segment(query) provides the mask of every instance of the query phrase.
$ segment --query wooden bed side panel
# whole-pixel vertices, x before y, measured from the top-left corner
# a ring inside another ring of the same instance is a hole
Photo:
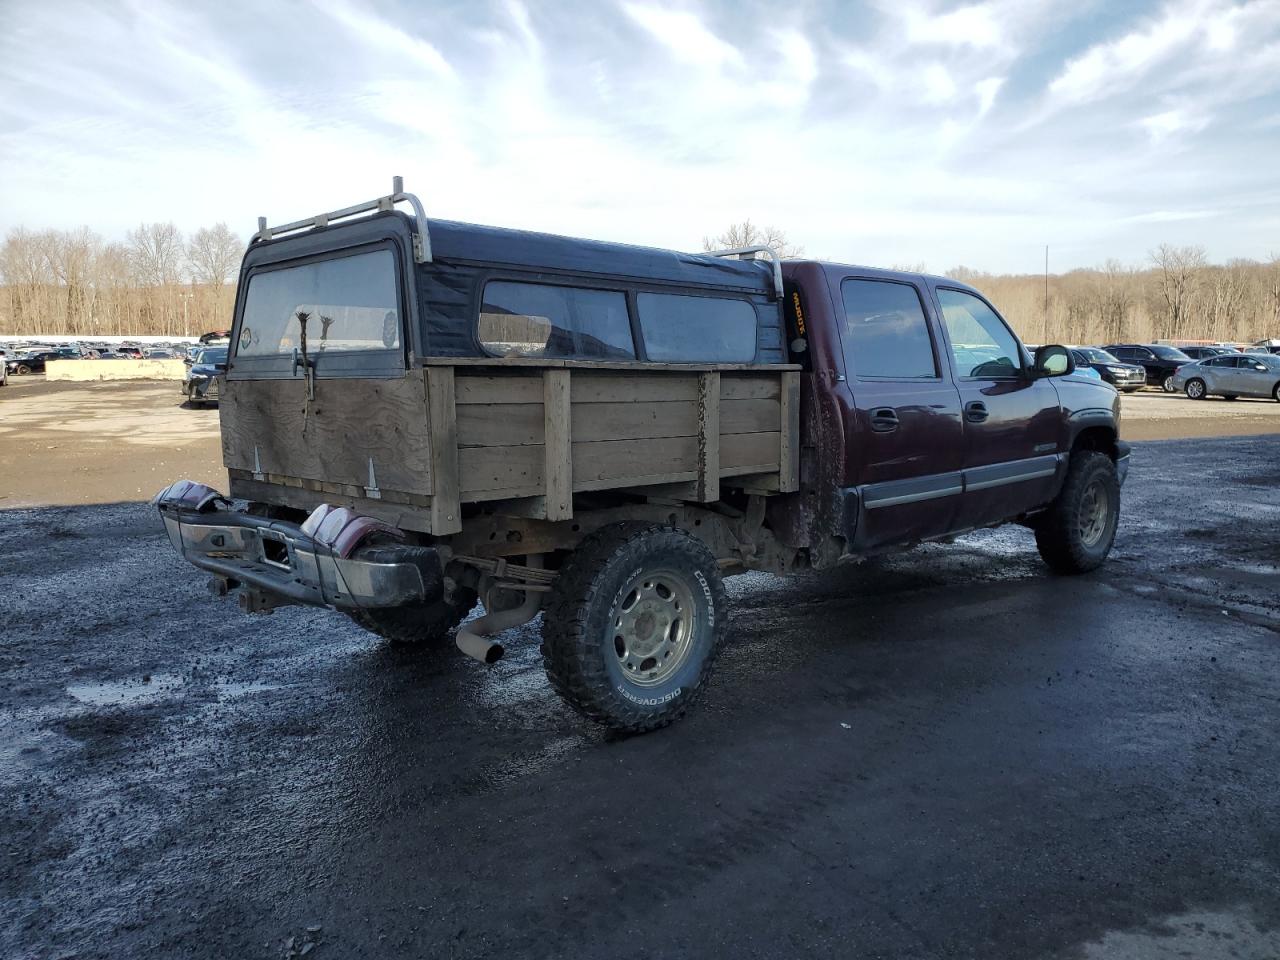
[[[228,468],[334,483],[370,487],[370,462],[377,486],[417,494],[432,494],[431,450],[424,376],[420,369],[398,379],[317,379],[314,400],[307,401],[305,382],[301,378],[289,380],[227,380],[219,402],[224,465]]]

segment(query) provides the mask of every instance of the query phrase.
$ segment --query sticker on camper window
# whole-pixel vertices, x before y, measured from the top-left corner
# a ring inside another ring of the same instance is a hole
[[[240,345],[241,349],[246,349],[253,343],[253,333],[251,327],[245,326],[242,330],[240,337]]]

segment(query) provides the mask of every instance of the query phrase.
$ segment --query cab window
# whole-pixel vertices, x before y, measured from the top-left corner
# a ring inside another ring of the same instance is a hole
[[[841,285],[845,316],[842,337],[846,368],[859,379],[933,379],[938,377],[937,364],[927,320],[919,294],[913,286],[901,282],[847,278]]]
[[[959,290],[938,288],[938,295],[957,376],[963,378],[990,379],[1007,379],[1020,377],[1022,369],[1022,352],[1015,337],[995,312],[980,298]]]

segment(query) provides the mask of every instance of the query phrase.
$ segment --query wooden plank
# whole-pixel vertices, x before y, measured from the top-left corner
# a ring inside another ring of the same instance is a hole
[[[572,416],[570,371],[562,370],[545,370],[543,377],[544,392],[543,409],[545,507],[547,520],[566,520],[573,516],[572,465]]]
[[[698,428],[698,413],[697,400],[641,403],[625,402],[573,403],[573,440],[581,442],[632,439],[646,439],[668,436],[696,436]]]
[[[224,463],[226,467],[365,487],[370,485],[369,474],[372,460],[377,486],[425,494],[432,493],[429,431],[423,412],[426,388],[421,370],[397,379],[317,379],[314,400],[307,402],[305,382],[301,378],[286,380],[233,380],[225,382],[220,399]]]
[[[486,376],[470,373],[456,376],[456,404],[460,406],[470,404],[540,404],[542,400],[542,380],[538,374],[514,376]]]
[[[736,374],[724,376],[721,381],[721,398],[725,400],[764,399],[776,399],[780,395],[778,375],[758,376]]]
[[[600,489],[599,482],[609,480],[612,486],[624,486],[639,482],[636,478],[650,476],[656,473],[679,473],[678,479],[691,479],[696,476],[698,445],[696,437],[631,440],[577,442],[573,443],[573,490]]]
[[[703,502],[713,502],[719,500],[720,452],[720,404],[721,374],[717,372],[708,372],[699,375],[699,392],[698,411],[696,500]]]
[[[777,470],[780,450],[780,431],[773,431],[750,434],[735,434],[721,437],[720,450],[721,476],[747,472],[772,472]],[[745,471],[748,466],[751,470]]]
[[[629,477],[624,484],[615,479],[608,478],[591,481],[575,481],[575,491],[616,490],[668,484],[689,483],[696,482],[697,470],[689,470],[668,473]]]
[[[698,381],[696,372],[675,374],[654,371],[631,373],[597,373],[580,371],[572,378],[571,393],[573,403],[625,402],[697,401]]]
[[[231,476],[229,494],[233,497],[294,507],[309,512],[322,503],[347,507],[361,514],[385,521],[401,529],[423,532],[432,532],[430,510],[403,504],[359,497],[348,497]]]
[[[544,416],[543,405],[540,398],[538,403],[509,403],[487,404],[470,403],[456,407],[457,431],[460,448],[479,446],[505,446],[529,444],[540,445],[544,442]]]
[[[451,367],[433,367],[426,370],[426,411],[430,432],[431,470],[434,480],[434,485],[431,509],[431,532],[437,535],[456,533],[462,529],[459,478],[459,457],[455,400],[455,375]]]
[[[524,496],[543,493],[545,489],[544,478],[544,456],[542,447],[533,445],[464,448],[458,451],[458,466],[461,478],[462,498],[466,500]],[[480,497],[475,494],[490,493],[498,496]]]
[[[506,369],[529,368],[544,368],[652,372],[669,371],[674,372],[733,371],[774,373],[789,370],[800,370],[801,366],[796,364],[719,363],[703,362],[679,363],[675,362],[575,360],[520,357],[422,357],[419,362],[425,366],[452,366],[460,368],[483,368],[487,367]]]
[[[721,434],[755,433],[778,430],[780,422],[780,404],[778,400],[768,399],[730,399],[720,401],[720,426]]]
[[[796,372],[785,372],[781,374],[779,488],[780,492],[793,492],[799,490],[800,432],[799,428],[800,410],[800,374]]]

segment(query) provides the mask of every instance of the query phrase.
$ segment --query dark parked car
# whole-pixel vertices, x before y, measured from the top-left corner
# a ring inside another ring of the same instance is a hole
[[[1236,353],[1239,352],[1229,347],[1213,346],[1186,346],[1178,348],[1189,357],[1196,361],[1207,359],[1211,357]]]
[[[1123,363],[1105,350],[1095,347],[1078,347],[1072,349],[1073,359],[1077,367],[1089,367],[1096,371],[1104,381],[1126,393],[1138,390],[1146,384],[1146,372],[1141,365]]]
[[[1173,375],[1181,365],[1193,362],[1189,356],[1177,348],[1160,344],[1117,344],[1102,348],[1123,362],[1141,365],[1146,370],[1146,384],[1162,387],[1165,392],[1172,393],[1177,391],[1173,383]]]
[[[226,372],[228,351],[226,347],[202,349],[193,365],[186,371],[182,389],[191,404],[214,402],[218,400],[219,390],[217,377]]]
[[[7,373],[21,375],[45,372],[47,361],[52,360],[63,359],[64,357],[56,351],[41,351],[37,352],[20,354],[6,361]]]

